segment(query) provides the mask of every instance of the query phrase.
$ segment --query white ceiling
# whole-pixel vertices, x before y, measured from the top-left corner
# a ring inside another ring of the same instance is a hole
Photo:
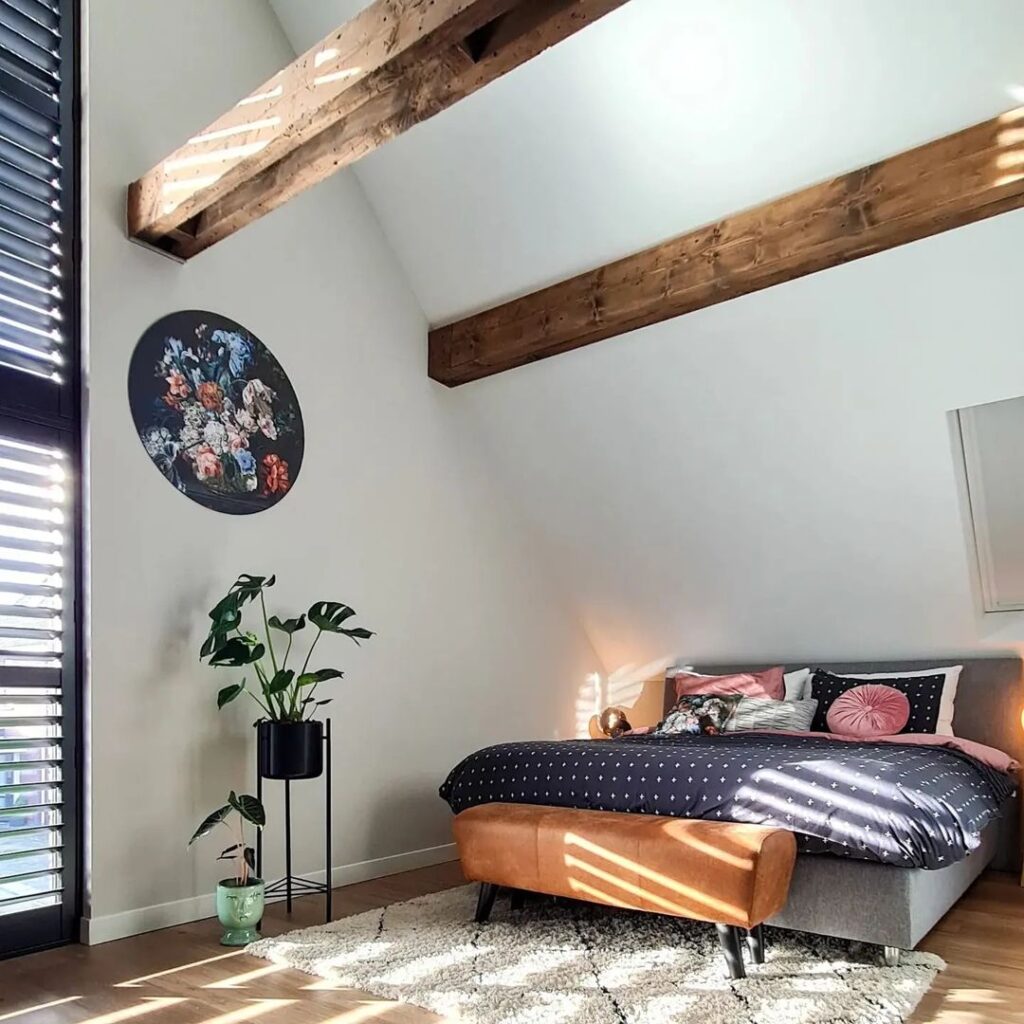
[[[632,0],[619,11],[359,162],[355,170],[431,322],[438,323],[627,254],[716,218],[988,118],[1024,100],[1024,4],[1019,0],[863,0],[852,3],[791,0]],[[269,0],[297,53],[303,51],[366,5],[364,0]]]

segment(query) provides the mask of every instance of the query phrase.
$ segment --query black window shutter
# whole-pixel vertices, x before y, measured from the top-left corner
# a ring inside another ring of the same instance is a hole
[[[71,0],[0,0],[0,956],[68,941],[77,928],[80,852],[78,754],[79,715],[77,650],[80,474],[78,298],[78,173],[77,4]]]

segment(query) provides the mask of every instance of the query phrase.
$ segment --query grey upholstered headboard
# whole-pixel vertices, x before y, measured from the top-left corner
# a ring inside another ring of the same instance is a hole
[[[845,672],[861,673],[910,671],[955,664],[964,664],[956,699],[953,727],[956,735],[1005,751],[1024,764],[1024,730],[1021,723],[1021,712],[1024,707],[1024,663],[1018,655],[983,658],[973,657],[960,658],[952,657],[910,661],[846,662],[827,660],[802,659],[787,666],[787,670],[808,667],[819,667],[841,674]],[[1002,821],[998,854],[992,866],[1005,870],[1019,870],[1021,864],[1020,799],[1019,793]],[[721,674],[762,669],[778,661],[749,665],[700,665],[696,671],[711,674]],[[665,699],[666,712],[671,706],[673,695],[671,686],[666,686]]]

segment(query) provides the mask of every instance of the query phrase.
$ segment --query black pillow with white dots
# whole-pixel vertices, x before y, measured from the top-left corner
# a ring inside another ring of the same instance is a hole
[[[829,732],[827,716],[832,704],[842,695],[855,687],[867,685],[885,685],[897,690],[907,696],[910,706],[910,714],[906,725],[900,733],[915,733],[934,734],[937,728],[945,679],[944,672],[926,676],[859,679],[834,674],[818,668],[813,675],[811,683],[811,697],[819,702],[811,727],[812,732]]]

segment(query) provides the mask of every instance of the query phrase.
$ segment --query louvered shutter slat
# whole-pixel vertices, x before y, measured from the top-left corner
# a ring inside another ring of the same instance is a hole
[[[0,516],[0,548],[23,550],[28,553],[34,553],[40,556],[46,556],[59,553],[63,543],[59,537],[41,535],[35,537],[35,531],[25,531],[15,534],[11,533],[12,528],[5,526]],[[5,614],[0,609],[0,618]]]
[[[59,322],[56,310],[38,306],[31,306],[25,303],[0,294],[0,318],[6,321],[17,322],[34,328],[46,334],[54,331]]]
[[[56,186],[51,183],[33,177],[0,159],[0,195],[4,196],[4,200],[14,209],[22,201],[21,197],[25,197],[51,209],[57,209],[59,192]]]
[[[4,207],[21,215],[38,225],[42,225],[50,232],[59,230],[59,211],[54,205],[40,200],[31,195],[15,189],[7,189],[2,201]]]
[[[45,329],[36,328],[26,323],[16,321],[11,318],[0,315],[0,340],[6,342],[8,346],[29,355],[37,354],[45,359],[47,353],[54,353],[59,344],[59,331],[52,327]]]
[[[59,144],[54,134],[55,126],[44,117],[27,124],[25,117],[11,117],[4,114],[5,107],[0,97],[0,137],[20,146],[24,149],[45,159],[51,161],[57,157],[59,150]]]
[[[56,287],[58,278],[51,269],[39,267],[9,253],[5,253],[0,244],[0,289],[6,289],[8,280],[15,279],[17,289],[21,289],[23,294],[27,294],[30,288],[38,289],[39,293],[44,293]]]
[[[34,243],[0,227],[0,254],[19,259],[27,264],[56,277],[59,273],[59,262],[56,252],[52,249]],[[57,246],[57,238],[55,234],[52,245]]]
[[[60,290],[54,285],[45,286],[15,275],[12,271],[0,269],[0,293],[7,303],[24,305],[29,308],[46,308],[56,312],[59,308]]]
[[[3,6],[23,16],[52,33],[55,38],[59,38],[59,29],[60,19],[55,5],[39,0],[3,0]]]
[[[0,16],[0,48],[3,52],[3,56],[12,64],[20,66],[33,81],[38,81],[40,85],[53,87],[59,79],[59,57],[52,49],[48,49],[46,44],[42,45],[22,34],[22,30],[32,24],[4,3]]]
[[[0,227],[46,248],[53,243],[55,236],[59,237],[59,232],[50,224],[32,219],[14,209],[13,203],[17,202],[16,197],[11,197],[12,203],[7,203],[7,197],[3,197],[0,201]]]
[[[0,5],[0,20],[12,30],[41,48],[48,51],[56,56],[59,39],[57,25],[53,23],[51,17],[49,24],[40,20],[40,15],[46,16],[46,7],[39,5],[26,7],[11,0],[4,0]]]
[[[0,333],[0,362],[9,367],[21,370],[41,378],[60,379],[54,368],[57,364],[56,357],[47,359],[51,367],[48,371],[36,356],[34,352],[7,339]]]
[[[60,849],[62,841],[61,830],[47,826],[34,828],[14,829],[0,835],[0,855],[5,855],[40,850]]]
[[[59,165],[55,163],[56,157],[48,158],[24,148],[8,140],[0,139],[0,159],[35,179],[52,184],[59,172]]]

